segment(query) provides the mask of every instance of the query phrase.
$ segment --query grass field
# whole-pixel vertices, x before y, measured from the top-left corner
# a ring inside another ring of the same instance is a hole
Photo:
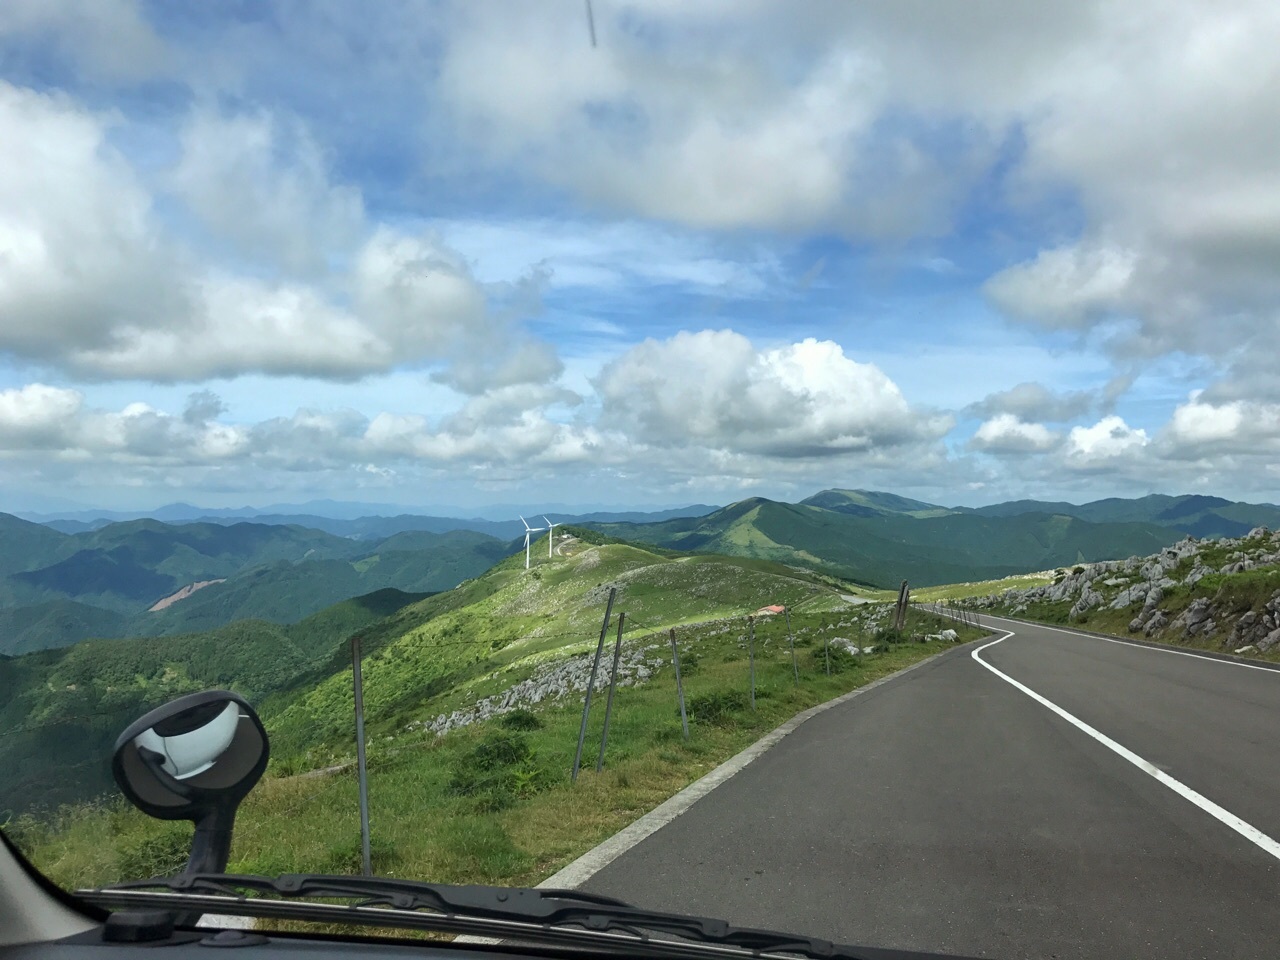
[[[925,587],[912,591],[911,596],[912,600],[923,602],[931,602],[952,599],[959,599],[997,594],[1009,589],[1025,589],[1052,583],[1054,578],[1054,571],[1017,575],[995,580],[989,580]]]
[[[369,753],[372,846],[375,872],[396,877],[522,885],[538,882],[796,713],[953,646],[916,639],[952,624],[917,610],[910,612],[903,643],[885,643],[880,610],[799,613],[793,617],[800,681],[794,682],[784,623],[778,618],[760,624],[756,637],[756,706],[751,708],[744,621],[716,622],[679,630],[690,737],[684,740],[676,705],[674,671],[662,667],[647,685],[618,689],[603,770],[594,772],[603,716],[603,696],[594,700],[582,775],[575,784],[569,778],[581,714],[581,697],[537,713],[522,711],[437,738],[425,733],[372,736]],[[230,870],[251,873],[358,872],[360,843],[355,773],[349,768],[326,775],[269,775],[245,802],[238,819]],[[191,826],[153,821],[115,800],[64,808],[46,818],[21,817],[6,828],[37,865],[59,884],[75,887],[174,872],[184,864]],[[834,646],[829,650],[832,672],[827,675],[823,639],[838,636],[879,643],[880,652],[856,657]],[[981,632],[957,627],[967,640]]]

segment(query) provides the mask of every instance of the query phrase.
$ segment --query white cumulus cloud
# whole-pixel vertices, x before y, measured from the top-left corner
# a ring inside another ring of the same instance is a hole
[[[1211,402],[1198,392],[1177,407],[1161,438],[1167,446],[1167,455],[1176,459],[1191,459],[1225,453],[1273,461],[1280,448],[1280,404],[1254,401]]]
[[[1024,422],[1013,414],[1002,413],[982,423],[974,434],[971,443],[975,449],[994,454],[1016,454],[1039,453],[1052,449],[1060,443],[1061,437],[1042,424]]]
[[[950,419],[912,410],[896,385],[878,367],[849,359],[837,343],[811,339],[761,352],[747,338],[730,330],[693,332],[682,332],[665,341],[647,340],[608,364],[594,381],[603,407],[601,421],[645,443],[661,446],[693,445],[782,457],[822,456],[937,439],[951,427]]]
[[[1080,426],[1072,428],[1067,437],[1065,451],[1067,464],[1082,468],[1089,468],[1135,457],[1141,453],[1150,441],[1145,429],[1130,427],[1120,416],[1110,415],[1103,418],[1090,427]]]

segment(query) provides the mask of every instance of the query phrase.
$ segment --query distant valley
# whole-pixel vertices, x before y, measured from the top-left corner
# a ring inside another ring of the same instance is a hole
[[[13,654],[71,644],[92,637],[156,636],[214,629],[238,620],[259,619],[281,624],[294,623],[339,601],[388,587],[415,594],[440,592],[479,574],[516,549],[510,542],[472,531],[400,533],[374,540],[356,540],[304,527],[241,522],[233,524],[166,524],[152,519],[117,522],[80,534],[68,534],[0,513],[0,654]]]

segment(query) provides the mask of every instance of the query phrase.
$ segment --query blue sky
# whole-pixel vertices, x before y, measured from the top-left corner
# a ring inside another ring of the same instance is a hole
[[[1268,4],[1155,3],[1145,17],[1130,3],[931,5],[594,0],[596,47],[578,0],[515,6],[440,2],[168,4],[115,0],[13,0],[0,18],[0,508],[36,511],[62,501],[140,509],[179,499],[220,507],[328,497],[424,506],[503,503],[678,504],[764,495],[794,500],[827,486],[882,488],[950,504],[1193,491],[1272,501],[1280,478],[1280,387],[1269,363],[1279,345],[1280,185],[1270,132],[1280,128],[1279,17]]]

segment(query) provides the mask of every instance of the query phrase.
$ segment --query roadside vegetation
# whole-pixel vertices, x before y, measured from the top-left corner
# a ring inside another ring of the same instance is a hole
[[[1199,541],[1190,538],[1149,557],[1059,568],[1048,583],[1024,587],[1009,587],[985,596],[968,596],[963,605],[1050,624],[1069,625],[1096,632],[1280,662],[1280,535],[1260,527],[1243,536]]]
[[[405,713],[369,711],[369,763],[373,867],[380,874],[442,881],[517,884],[535,884],[795,714],[953,646],[952,641],[923,639],[950,627],[969,640],[983,633],[913,609],[900,636],[885,628],[892,608],[880,606],[793,613],[799,683],[795,680],[784,618],[761,618],[755,632],[755,709],[751,705],[747,623],[741,616],[677,628],[690,735],[683,739],[667,635],[634,638],[668,660],[646,682],[617,690],[603,770],[594,771],[604,714],[604,695],[594,698],[581,774],[575,784],[570,777],[582,706],[581,694],[547,705],[517,709],[439,736],[420,728],[406,730]],[[360,871],[357,789],[349,734],[312,746],[312,758],[324,753],[328,768],[304,768],[307,754],[283,752],[240,810],[229,870],[252,873]],[[53,880],[70,888],[173,872],[184,864],[191,826],[153,821],[113,798],[12,818],[5,829]],[[432,701],[422,709],[433,714],[445,700]],[[875,737],[875,731],[850,730],[850,735]]]

